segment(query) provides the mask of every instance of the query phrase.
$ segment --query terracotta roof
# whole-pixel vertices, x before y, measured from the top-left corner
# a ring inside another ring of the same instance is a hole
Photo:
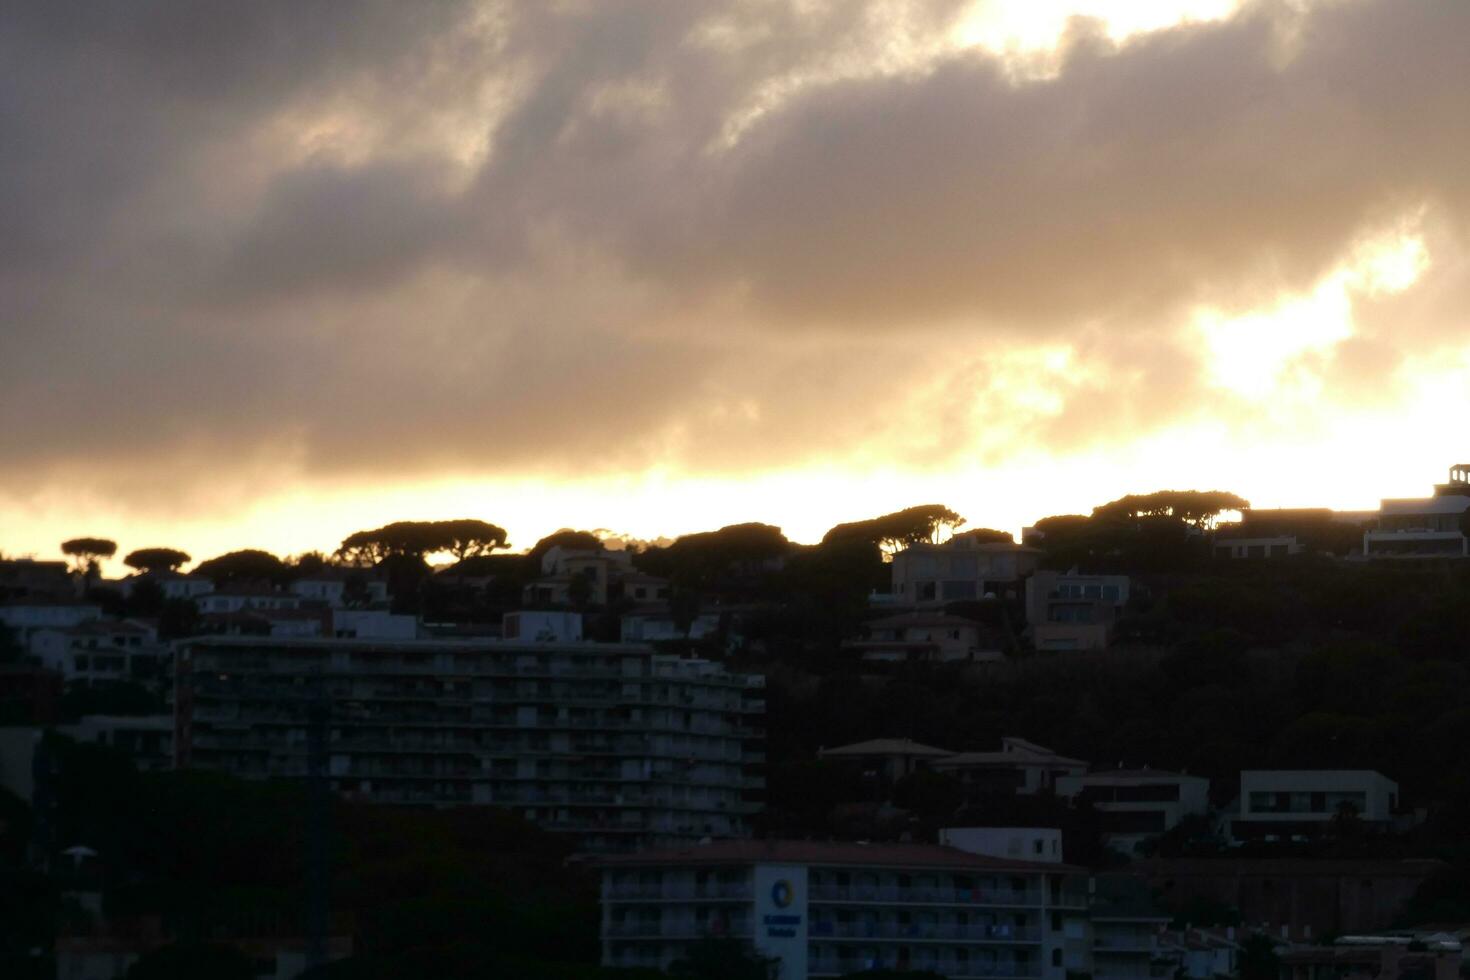
[[[997,858],[939,845],[779,840],[728,840],[677,848],[671,848],[600,858],[593,863],[610,866],[783,863],[822,865],[971,869],[976,871],[1055,872],[1076,872],[1082,869],[1069,865]]]
[[[838,747],[819,749],[819,757],[840,756],[909,755],[913,756],[944,757],[952,755],[949,751],[915,742],[909,739],[874,739]]]

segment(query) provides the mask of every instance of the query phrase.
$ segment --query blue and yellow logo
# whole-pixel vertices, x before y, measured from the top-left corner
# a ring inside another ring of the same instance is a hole
[[[794,889],[789,881],[783,879],[774,883],[771,890],[771,899],[775,906],[783,909],[790,906],[794,898]]]

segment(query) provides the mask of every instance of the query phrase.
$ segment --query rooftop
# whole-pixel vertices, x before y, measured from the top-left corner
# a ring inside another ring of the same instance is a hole
[[[887,738],[869,740],[838,747],[819,749],[819,756],[824,757],[835,756],[842,757],[885,756],[900,755],[934,757],[947,757],[954,754],[946,750],[918,743],[910,739]]]
[[[607,857],[598,860],[598,864],[612,866],[781,863],[819,865],[970,869],[981,871],[1049,872],[1082,870],[1069,865],[1023,861],[986,856],[954,848],[928,844],[873,844],[869,843],[779,840],[731,840]]]

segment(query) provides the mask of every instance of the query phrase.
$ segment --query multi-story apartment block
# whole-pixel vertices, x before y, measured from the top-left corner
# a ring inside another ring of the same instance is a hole
[[[1122,769],[1059,777],[1055,783],[1057,795],[1069,798],[1080,798],[1095,806],[1100,815],[1105,840],[1109,845],[1126,853],[1148,838],[1159,835],[1179,824],[1186,816],[1207,814],[1209,809],[1209,780],[1203,777],[1145,768],[1132,770]]]
[[[1146,880],[1129,875],[1109,874],[1096,877],[1093,882],[1090,922],[1092,938],[1093,977],[1097,980],[1149,980],[1156,975],[1156,964],[1163,955],[1160,945],[1160,932],[1173,918],[1157,904]]]
[[[246,777],[304,777],[313,730],[325,736],[330,786],[343,795],[380,802],[438,805],[479,804],[511,807],[547,829],[575,834],[586,850],[611,851],[690,840],[745,836],[763,783],[763,677],[734,674],[708,661],[657,655],[648,647],[617,644],[443,640],[346,640],[208,636],[179,644],[176,748],[180,765],[224,770]]]
[[[1318,836],[1329,828],[1334,820],[1349,814],[1366,825],[1382,829],[1390,825],[1398,808],[1398,784],[1377,772],[1369,770],[1246,770],[1241,773],[1241,789],[1238,813],[1230,818],[1229,836],[1237,840]]]
[[[1006,542],[981,541],[974,533],[960,533],[942,544],[915,544],[894,555],[892,565],[892,591],[910,606],[934,605],[964,600],[1017,597],[1022,580],[1037,568],[1042,553],[1037,549]]]
[[[953,980],[1063,980],[1069,971],[1084,972],[1090,967],[1086,928],[1088,896],[1085,870],[1061,864],[1056,830],[953,832],[942,845],[774,841],[724,842],[608,858],[602,863],[603,964],[620,967],[668,967],[702,937],[731,937],[748,942],[764,955],[779,958],[781,980],[842,976],[876,968],[936,972]],[[1040,855],[1030,860],[997,856],[985,851],[1018,834],[1031,836],[1017,850],[1030,854],[1038,842]]]

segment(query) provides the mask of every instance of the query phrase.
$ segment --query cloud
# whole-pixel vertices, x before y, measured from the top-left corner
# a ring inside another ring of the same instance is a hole
[[[145,509],[199,504],[203,487],[239,480],[392,482],[410,474],[741,472],[860,459],[924,468],[1018,451],[1093,446],[1224,411],[1194,327],[1200,309],[1242,315],[1312,291],[1368,236],[1417,215],[1429,262],[1417,284],[1394,295],[1353,294],[1354,335],[1314,362],[1330,395],[1375,389],[1404,352],[1463,342],[1470,185],[1462,93],[1470,89],[1470,6],[1337,0],[1297,9],[1260,2],[1221,22],[1190,23],[1114,42],[1096,22],[1074,21],[1043,75],[1021,80],[1005,58],[952,41],[967,4],[892,0],[570,3],[16,5],[0,16],[0,227],[0,418],[24,421],[0,429],[0,498],[24,499],[76,481]]]

